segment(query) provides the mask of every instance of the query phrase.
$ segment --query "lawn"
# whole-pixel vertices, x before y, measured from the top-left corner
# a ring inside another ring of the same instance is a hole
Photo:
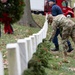
[[[62,48],[60,35],[59,37],[58,35],[60,47],[60,51],[56,52],[52,52],[50,49],[50,54],[51,52],[52,56],[51,58],[53,59],[49,60],[49,65],[48,63],[49,67],[47,68],[45,68],[45,70],[47,74],[48,75],[75,75],[75,53],[74,55],[75,51],[75,47],[73,46],[75,46],[71,39],[70,40],[74,49],[71,53],[68,53],[67,60],[69,61],[65,62],[67,61],[64,61],[63,57],[63,53],[62,50],[63,52]],[[0,50],[2,50],[4,59],[4,61],[7,57],[6,58],[7,53],[6,48],[6,44],[11,43],[13,43],[17,41],[17,39],[19,39],[27,37],[33,34],[33,33],[37,33],[40,29],[39,28],[35,28],[24,26],[19,25],[15,24],[13,25],[12,25],[14,30],[14,34],[4,34],[3,31],[3,25],[2,27],[1,31],[2,29],[2,35],[0,39]],[[44,17],[45,16],[33,15],[33,17],[37,23],[41,26],[43,26],[45,20]],[[52,29],[51,29],[50,25],[48,29],[47,38],[45,39],[48,39],[50,34],[51,34]],[[8,72],[6,68],[5,71],[5,75],[8,75]],[[54,47],[53,43],[51,41],[51,47],[50,48]],[[75,20],[74,18],[73,21]]]

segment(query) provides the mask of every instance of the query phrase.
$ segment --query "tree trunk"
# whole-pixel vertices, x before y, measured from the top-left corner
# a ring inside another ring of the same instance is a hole
[[[21,25],[25,25],[33,27],[40,27],[33,19],[32,15],[31,14],[30,4],[30,0],[24,0],[25,2],[25,6],[24,13],[22,17],[18,23]]]

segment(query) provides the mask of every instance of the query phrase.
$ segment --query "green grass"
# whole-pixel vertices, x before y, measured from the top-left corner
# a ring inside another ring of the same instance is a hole
[[[13,29],[14,29],[14,34],[5,34],[3,33],[3,28],[2,28],[2,34],[0,39],[1,42],[0,44],[0,47],[1,49],[0,50],[6,50],[3,48],[7,43],[12,43],[17,41],[17,39],[21,39],[30,36],[31,35],[34,33],[38,32],[40,29],[39,28],[31,28],[32,27],[20,26],[20,25],[15,24],[13,25]],[[2,27],[3,27],[3,26]]]
[[[74,53],[75,51],[72,52],[70,53],[68,53],[67,60],[69,62],[64,61],[63,56],[63,50],[61,50],[62,47],[60,47],[60,50],[61,51],[55,52],[50,51],[51,54],[53,55],[51,60],[49,60],[49,68],[46,68],[47,75],[74,75],[75,73],[75,63],[74,65],[75,61],[75,59],[74,61],[75,57]],[[53,45],[52,43],[51,45]]]
[[[56,52],[54,52],[50,51],[50,52],[52,55],[51,59],[49,61],[49,65],[48,63],[49,67],[47,68],[45,68],[45,70],[47,74],[48,75],[75,75],[75,47],[73,51],[74,52],[68,53],[68,54],[67,58],[68,62],[65,62],[63,58],[63,52],[61,51],[63,51],[61,43],[61,39],[60,36],[58,36],[59,40],[60,47],[60,51]],[[17,41],[17,39],[19,39],[27,37],[33,34],[34,33],[36,33],[41,29],[37,28],[33,28],[24,26],[20,26],[20,25],[15,24],[13,25],[14,33],[15,34],[10,35],[12,34],[8,35],[10,34],[4,34],[3,31],[3,25],[2,28],[2,35],[0,39],[0,51],[1,49],[3,53],[4,58],[5,60],[6,58],[6,56],[5,57],[4,55],[6,55],[5,52],[6,54],[6,44],[11,43],[13,43]],[[45,19],[44,21],[44,16],[34,15],[33,16],[34,20],[41,26],[43,26]],[[47,39],[48,39],[50,35],[52,30],[50,26],[49,26],[47,35]],[[5,75],[8,75],[8,71],[9,70],[5,69]],[[71,39],[69,40],[71,41],[73,48],[75,46],[73,42],[72,43]],[[53,44],[51,41],[51,48],[55,46]],[[75,22],[75,19],[71,19],[74,20]]]
[[[62,51],[56,52],[52,52],[50,51],[53,56],[51,61],[50,59],[49,62],[49,68],[46,68],[47,75],[74,75],[75,73],[75,63],[74,65],[75,61],[75,57],[74,53],[75,51],[72,52],[68,54],[67,58],[68,62],[65,62],[63,58],[63,54]]]
[[[4,75],[8,75],[8,69],[4,69],[5,73],[4,71]]]

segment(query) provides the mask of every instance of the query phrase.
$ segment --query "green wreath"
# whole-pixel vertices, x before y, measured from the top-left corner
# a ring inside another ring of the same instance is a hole
[[[2,15],[3,13],[7,13],[12,20],[11,23],[14,23],[18,21],[18,19],[19,21],[22,16],[24,12],[24,7],[25,5],[24,0],[0,0],[0,18],[4,17]],[[2,2],[5,1],[7,2]]]

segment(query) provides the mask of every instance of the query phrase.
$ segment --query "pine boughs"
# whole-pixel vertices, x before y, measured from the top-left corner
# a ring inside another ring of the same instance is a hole
[[[6,0],[6,2],[2,2],[5,0],[0,0],[0,18],[4,17],[3,16],[3,13],[6,13],[10,16],[8,17],[12,19],[11,23],[15,23],[16,22],[20,19],[23,14],[24,10],[24,6],[25,6],[24,0]]]
[[[47,73],[45,71],[45,66],[47,69],[48,65],[48,60],[50,60],[52,55],[50,53],[50,42],[44,40],[43,43],[42,43],[38,45],[36,53],[34,53],[32,58],[28,63],[28,69],[24,71],[23,75],[31,75],[29,74],[36,75],[47,75]]]

